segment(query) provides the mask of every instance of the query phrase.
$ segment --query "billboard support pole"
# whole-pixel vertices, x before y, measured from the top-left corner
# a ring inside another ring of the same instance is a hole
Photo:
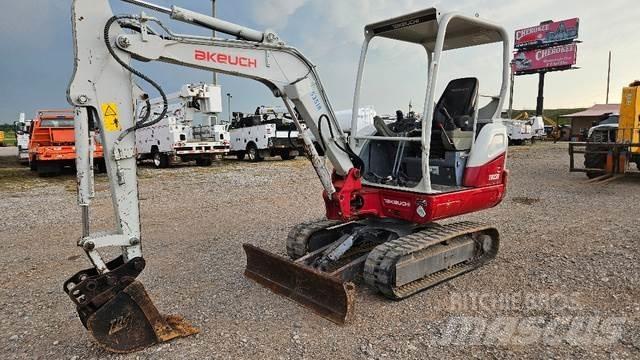
[[[512,113],[513,111],[513,102],[514,86],[515,76],[514,65],[513,60],[510,65],[511,65],[510,80],[510,87],[509,104],[508,115],[509,119],[513,119]]]
[[[612,55],[611,51],[609,51],[608,64],[607,87],[606,96],[606,104],[609,104],[609,95],[610,87],[611,69],[611,65]]]
[[[546,72],[540,72],[539,75],[538,93],[536,111],[536,116],[538,116],[542,117],[543,115],[544,92],[544,84],[545,76]]]

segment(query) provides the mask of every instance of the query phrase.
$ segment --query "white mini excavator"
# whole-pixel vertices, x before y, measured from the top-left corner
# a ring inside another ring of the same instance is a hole
[[[261,32],[175,6],[168,8],[139,0],[123,0],[168,16],[172,19],[235,36],[236,40],[175,33],[158,19],[147,14],[114,16],[108,0],[73,0],[72,17],[76,67],[68,91],[68,99],[75,109],[78,198],[83,218],[82,236],[78,243],[94,266],[67,279],[63,288],[75,304],[83,324],[100,345],[113,352],[128,352],[198,331],[180,317],[160,315],[137,277],[146,265],[142,255],[135,145],[135,130],[153,125],[165,116],[168,102],[161,86],[132,66],[132,59],[141,62],[157,61],[253,79],[265,84],[283,102],[304,141],[306,153],[322,185],[327,219],[295,225],[286,241],[287,259],[244,243],[247,260],[245,275],[275,292],[296,301],[336,323],[346,323],[353,316],[356,278],[390,298],[399,300],[476,268],[497,256],[499,240],[498,231],[490,226],[467,222],[440,224],[434,222],[499,205],[506,191],[507,132],[499,119],[509,80],[510,46],[506,29],[477,17],[426,9],[366,26],[353,104],[351,137],[342,132],[314,64],[271,31]],[[356,128],[361,86],[369,42],[376,37],[412,43],[424,48],[428,64],[423,75],[427,86],[423,117],[399,116],[393,123],[376,117],[370,131]],[[443,51],[501,42],[501,72],[499,94],[489,94],[487,105],[479,106],[479,80],[472,76],[450,80],[439,97],[435,97]],[[89,227],[89,206],[93,193],[91,131],[98,128],[104,152],[116,222],[112,232],[91,233]],[[137,78],[155,88],[164,103],[159,115],[150,110],[149,96],[133,80]],[[121,256],[106,262],[99,252],[106,247],[121,247]],[[321,145],[317,150],[312,137]]]

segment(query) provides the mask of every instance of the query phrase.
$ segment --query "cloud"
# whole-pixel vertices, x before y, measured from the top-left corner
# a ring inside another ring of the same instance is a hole
[[[54,35],[50,28],[57,22],[62,21],[67,22],[70,15],[61,19],[57,17],[62,11],[69,13],[70,5],[70,1],[48,1],[42,0],[32,1],[7,1],[3,2],[0,14],[0,32],[5,39],[9,39],[20,46],[37,46],[55,39]]]
[[[292,15],[308,1],[306,0],[253,0],[251,8],[254,19],[259,24],[275,30],[286,28],[289,17]]]
[[[635,0],[620,0],[604,4],[597,0],[579,0],[559,2],[555,0],[519,1],[485,0],[430,1],[420,0],[306,0],[278,1],[254,2],[258,7],[253,12],[256,21],[273,26],[279,26],[279,33],[285,41],[301,49],[319,68],[325,84],[338,107],[348,106],[352,96],[360,46],[363,41],[363,25],[433,6],[444,12],[457,11],[472,15],[479,12],[480,17],[502,24],[511,34],[517,28],[530,26],[549,19],[558,20],[573,17],[581,17],[581,39],[585,42],[579,45],[578,62],[580,70],[548,74],[545,98],[547,108],[584,106],[603,101],[606,78],[606,54],[609,49],[614,50],[614,65],[612,87],[614,92],[634,77],[632,60],[640,55],[640,42],[628,40],[636,22],[631,8],[635,8]],[[415,54],[401,45],[372,43],[371,57],[377,56],[384,52],[393,52],[396,64],[372,61],[372,65],[367,68],[380,81],[396,81],[391,87],[394,91],[374,90],[374,102],[389,106],[393,103],[405,104],[407,95],[406,87],[421,87],[421,82],[415,79],[424,71],[420,62],[407,59]],[[489,74],[499,76],[500,59],[477,51],[462,57],[447,56],[440,78],[443,83],[455,76],[479,74],[482,86],[497,84],[496,80],[488,80]],[[530,107],[535,105],[537,82],[537,76],[523,76],[516,79],[515,106]],[[287,15],[274,16],[279,10],[274,7],[264,15],[265,3],[295,4],[287,8],[287,13],[292,15],[289,20],[279,21]],[[493,93],[495,86],[491,86],[486,92]]]
[[[578,63],[580,70],[551,73],[546,76],[545,106],[549,108],[585,106],[604,101],[608,50],[614,51],[610,98],[619,99],[621,87],[638,77],[636,61],[640,55],[640,41],[634,41],[637,13],[637,0],[615,0],[604,3],[598,0],[514,0],[264,0],[218,1],[219,13],[225,20],[260,29],[272,28],[289,44],[298,48],[316,65],[335,108],[341,109],[351,107],[364,25],[433,6],[444,12],[454,10],[492,20],[506,27],[511,35],[516,28],[534,25],[541,21],[580,17],[581,21]],[[19,112],[46,106],[65,106],[65,90],[72,65],[70,21],[71,0],[21,0],[6,1],[0,14],[0,47],[8,56],[0,58],[0,93],[4,94],[0,104],[0,119],[13,117]],[[371,47],[365,75],[372,77],[367,102],[385,111],[406,106],[411,99],[415,107],[423,105],[425,80],[424,54],[401,43],[377,41]],[[498,72],[499,62],[491,53],[484,55],[478,50],[460,57],[446,54],[439,79],[444,83],[454,77],[468,75],[480,75],[482,88],[493,81],[489,78]],[[254,109],[256,103],[267,104],[275,101],[262,85],[228,76],[220,76],[225,90],[244,95],[234,97],[234,107],[238,110]],[[168,88],[176,88],[186,81],[206,81],[211,77],[207,72],[187,71],[165,65],[145,64],[140,67],[163,81]],[[515,106],[532,108],[536,103],[537,76],[521,76],[515,82]],[[210,12],[208,0],[151,0],[165,6],[173,4],[205,13]],[[205,33],[201,29],[179,23],[166,21],[180,32]],[[110,0],[116,12],[141,9],[123,5],[121,1]]]

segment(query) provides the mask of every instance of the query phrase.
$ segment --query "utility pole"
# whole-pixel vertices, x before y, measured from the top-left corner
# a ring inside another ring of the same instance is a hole
[[[230,93],[227,93],[228,103],[229,120],[229,124],[231,124],[232,120],[231,102],[232,96]]]
[[[216,0],[211,0],[212,4],[212,17],[215,18],[216,16]],[[212,83],[215,86],[217,86],[217,74],[214,70],[212,73],[213,76]],[[216,32],[214,29],[212,32],[212,37],[215,38],[216,36]]]
[[[612,53],[613,52],[609,51],[608,62],[608,70],[607,83],[606,100],[606,104],[609,104],[609,99],[610,85],[611,67]]]
[[[514,67],[514,63],[513,60],[510,64],[510,91],[509,100],[508,117],[509,119],[513,119],[513,113],[512,115],[513,109],[513,102],[514,86],[515,76]]]

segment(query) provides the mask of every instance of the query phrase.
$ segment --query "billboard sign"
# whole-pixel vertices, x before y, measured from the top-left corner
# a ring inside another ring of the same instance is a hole
[[[514,70],[516,75],[556,70],[562,70],[567,69],[576,64],[577,54],[577,43],[571,43],[569,44],[561,45],[539,49],[523,50],[519,51],[515,56],[513,62]]]
[[[517,49],[521,49],[535,47],[539,47],[570,42],[578,38],[579,18],[574,18],[556,22],[550,22],[527,28],[518,30],[515,33],[515,42],[514,47]]]

